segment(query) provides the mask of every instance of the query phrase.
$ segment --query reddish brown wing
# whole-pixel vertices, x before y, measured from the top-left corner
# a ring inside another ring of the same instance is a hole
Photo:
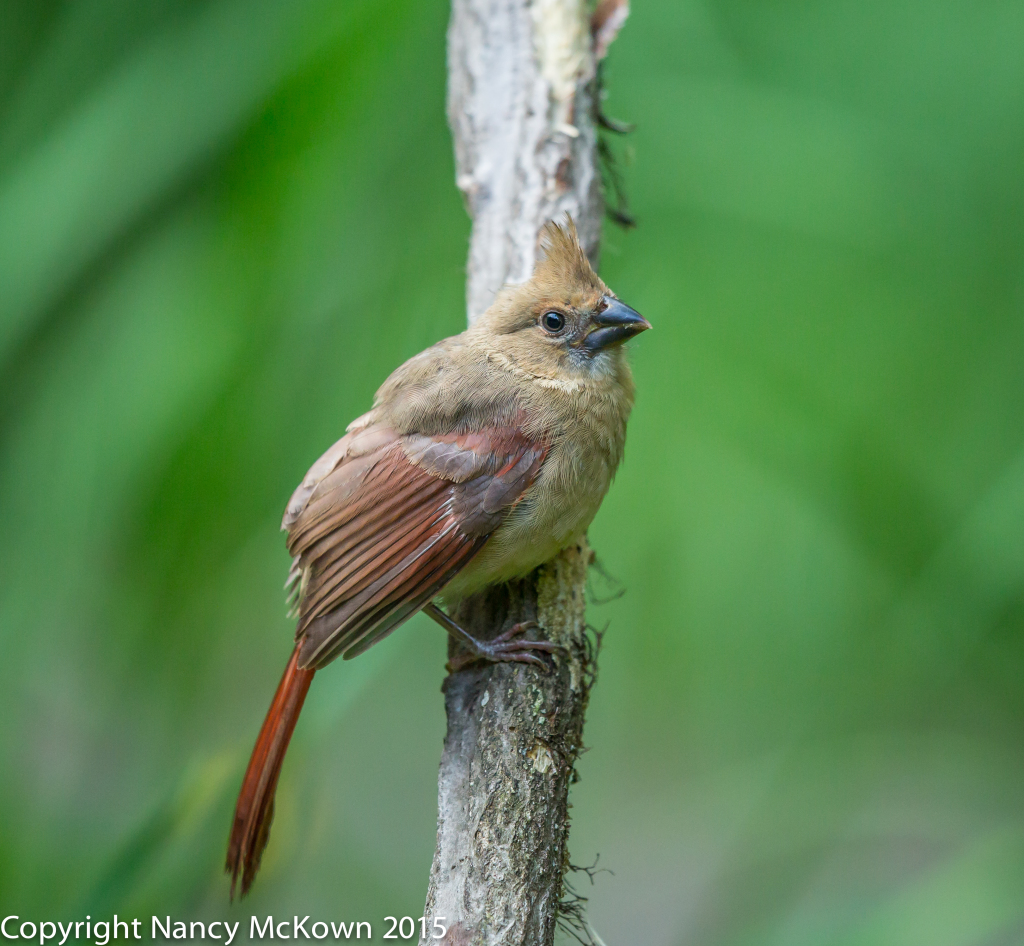
[[[321,667],[340,654],[351,658],[371,646],[428,603],[475,555],[537,476],[549,446],[531,439],[515,427],[496,427],[465,434],[439,436],[401,435],[376,424],[342,439],[318,462],[296,492],[285,516],[289,549],[296,558],[292,576],[299,582],[297,639],[301,640],[298,664],[302,667]]]

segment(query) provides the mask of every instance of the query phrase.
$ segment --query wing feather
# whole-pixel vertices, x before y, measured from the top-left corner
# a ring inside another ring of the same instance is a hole
[[[401,435],[382,425],[371,424],[346,435],[316,462],[290,501],[283,523],[294,560],[288,583],[297,599],[299,667],[319,667],[340,655],[355,656],[392,631],[433,598],[473,557],[536,478],[547,452],[547,443],[533,439],[514,426],[441,436]]]
[[[359,625],[346,634],[341,646],[346,658],[354,656],[367,648],[371,641],[379,640],[405,619],[392,620],[396,600],[415,603],[414,613],[435,596],[437,588],[443,587],[486,542],[486,538],[479,538],[473,544],[454,546],[452,542],[440,543],[431,550],[429,558],[421,559],[422,567],[419,573],[406,577],[402,583],[391,587],[387,596],[375,609],[369,612]]]
[[[409,535],[409,530],[423,524],[418,508],[425,500],[439,499],[434,492],[426,495],[422,492],[414,501],[408,501],[396,509],[388,510],[388,516],[368,518],[358,534],[350,532],[329,545],[322,541],[309,553],[310,559],[317,561],[316,572],[318,591],[309,597],[308,606],[310,613],[322,611],[321,601],[341,585],[349,583],[354,573],[376,560],[380,561],[387,552]],[[441,483],[435,492],[443,492],[445,487]]]
[[[450,581],[478,549],[472,547],[460,553],[450,562],[446,562],[427,578],[415,595],[397,609],[389,609],[381,616],[375,615],[373,620],[366,621],[357,632],[351,634],[343,649],[344,657],[350,659],[365,651],[371,646],[388,635],[410,616],[418,611],[437,595],[436,588],[442,587]]]
[[[364,550],[355,560],[348,562],[340,573],[336,573],[321,593],[310,600],[311,616],[316,617],[332,609],[340,599],[347,597],[385,570],[403,561],[413,552],[421,549],[422,545],[434,536],[445,514],[441,513],[436,518],[424,520],[412,519],[401,523],[400,527],[384,534],[376,544]]]

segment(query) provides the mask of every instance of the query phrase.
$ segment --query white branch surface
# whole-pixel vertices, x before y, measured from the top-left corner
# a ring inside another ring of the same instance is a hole
[[[541,226],[567,212],[574,217],[586,250],[596,264],[602,209],[596,154],[596,133],[591,117],[590,86],[595,72],[589,20],[583,0],[454,0],[448,38],[449,79],[448,116],[454,136],[458,183],[473,221],[467,280],[467,300],[470,322],[485,311],[504,282],[523,282],[533,271]]]
[[[547,635],[567,647],[549,672],[520,664],[472,665],[444,681],[448,727],[440,769],[438,834],[425,911],[428,932],[421,944],[438,943],[430,934],[435,917],[448,931],[441,942],[456,946],[552,946],[568,856],[568,792],[581,742],[585,708],[594,665],[585,636],[584,585],[591,552],[583,540],[528,578],[463,602],[454,617],[477,637],[491,638],[516,621],[537,619]],[[488,307],[502,284],[528,279],[536,259],[540,230],[546,222],[571,213],[588,254],[596,265],[603,208],[592,110],[595,66],[590,17],[585,0],[453,0],[448,39],[449,75],[448,117],[454,135],[458,182],[473,221],[467,280],[467,305],[470,322]],[[595,19],[602,53],[625,15],[625,0],[604,0]],[[620,18],[611,28],[608,10]]]

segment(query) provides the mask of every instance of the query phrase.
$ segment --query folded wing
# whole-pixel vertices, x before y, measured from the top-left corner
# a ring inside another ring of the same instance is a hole
[[[283,523],[294,560],[291,576],[298,612],[297,640],[301,641],[298,662],[300,667],[321,667],[339,655],[351,658],[381,639],[430,601],[479,551],[536,478],[547,452],[548,443],[527,437],[517,426],[495,427],[469,433],[429,436],[397,433],[381,425],[371,425],[347,435],[319,459],[291,499]]]

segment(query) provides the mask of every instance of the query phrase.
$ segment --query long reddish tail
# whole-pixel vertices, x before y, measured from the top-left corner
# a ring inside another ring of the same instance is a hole
[[[231,876],[231,894],[232,900],[240,877],[240,890],[242,897],[247,893],[259,868],[262,853],[266,845],[273,816],[274,798],[283,759],[315,671],[311,669],[301,669],[297,666],[299,650],[297,646],[288,663],[254,747],[237,801],[226,861],[226,870]]]

